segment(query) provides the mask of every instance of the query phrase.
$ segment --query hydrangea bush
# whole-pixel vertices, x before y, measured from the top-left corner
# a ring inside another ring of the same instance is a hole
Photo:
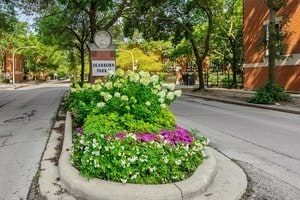
[[[75,128],[73,142],[71,161],[74,166],[80,171],[82,175],[91,178],[98,178],[125,183],[134,183],[157,184],[174,182],[182,180],[190,176],[201,163],[205,157],[203,150],[208,143],[208,139],[204,137],[195,137],[195,131],[189,131],[177,125],[173,114],[169,111],[168,107],[175,99],[181,95],[181,90],[175,90],[175,84],[163,86],[157,75],[151,75],[147,72],[132,73],[131,71],[125,72],[119,69],[114,73],[110,72],[108,77],[104,82],[100,81],[93,85],[85,84],[81,87],[77,84],[71,89],[71,93],[66,103],[66,108],[74,113]]]

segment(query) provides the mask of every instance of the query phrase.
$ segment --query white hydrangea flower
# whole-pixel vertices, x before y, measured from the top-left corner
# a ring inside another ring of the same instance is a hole
[[[162,108],[166,108],[166,104],[164,103],[162,104],[161,105]]]
[[[159,100],[158,100],[161,104],[164,103],[165,99],[163,98],[159,98]]]
[[[115,92],[114,95],[114,97],[120,97],[122,95],[118,92]]]
[[[113,70],[109,70],[108,73],[109,77],[110,76],[114,75],[114,71]]]
[[[143,77],[140,79],[140,83],[145,86],[147,86],[150,82],[150,81],[149,77],[145,77],[147,76]]]
[[[151,104],[148,100],[145,104],[148,106],[152,105]]]
[[[102,88],[103,87],[99,84],[95,84],[97,85],[93,85],[93,89],[97,91],[100,91]]]
[[[76,89],[74,88],[72,88],[70,89],[71,93],[77,92],[76,91]]]
[[[171,83],[167,85],[167,88],[172,91],[174,90],[176,85],[173,83]]]
[[[119,88],[123,87],[122,86],[122,83],[120,82],[115,82],[114,85],[114,87]]]
[[[101,91],[100,94],[100,96],[105,96],[107,94],[105,92]]]
[[[157,89],[151,89],[152,93],[154,94],[158,94],[159,90]]]
[[[104,97],[104,99],[106,102],[110,100],[112,98],[112,94],[111,96],[108,92]]]
[[[109,81],[109,83],[108,81],[105,85],[106,88],[110,90],[111,88],[112,90],[113,84],[113,83]]]
[[[180,90],[176,90],[174,93],[176,97],[180,97],[182,95],[182,91]]]
[[[159,80],[159,76],[158,75],[154,75],[150,77],[150,81],[155,84],[158,83]]]
[[[140,78],[139,74],[133,73],[134,74],[130,74],[129,79],[130,81],[134,82],[138,82]]]
[[[145,77],[151,78],[150,77],[150,73],[149,72],[141,71],[140,70],[139,74],[142,78]]]
[[[162,98],[166,96],[166,92],[167,91],[163,90],[161,91],[157,94],[157,95]]]
[[[158,84],[153,87],[159,90],[161,90],[162,86],[159,84]]]
[[[151,173],[156,170],[156,167],[149,167],[149,170]]]
[[[167,97],[167,99],[173,100],[175,96],[174,92],[168,92]]]
[[[88,83],[84,83],[83,86],[83,88],[87,89],[85,88],[90,88],[91,86],[92,85]]]
[[[123,77],[125,73],[124,72],[121,68],[118,68],[115,73],[116,76]]]
[[[124,95],[122,95],[121,99],[124,101],[128,101],[129,100],[128,96]]]

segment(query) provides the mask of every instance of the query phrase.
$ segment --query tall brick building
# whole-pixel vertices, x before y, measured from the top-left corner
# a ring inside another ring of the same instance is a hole
[[[244,88],[250,90],[264,86],[268,79],[268,50],[265,44],[268,39],[269,12],[265,2],[265,0],[244,0],[243,4],[244,14],[243,40],[244,48],[244,62],[243,66],[244,78]],[[285,49],[281,53],[286,59],[276,61],[275,75],[277,84],[284,86],[287,91],[300,91],[300,0],[287,0],[287,5],[278,12],[276,18],[276,29],[281,31],[286,34],[283,41]]]

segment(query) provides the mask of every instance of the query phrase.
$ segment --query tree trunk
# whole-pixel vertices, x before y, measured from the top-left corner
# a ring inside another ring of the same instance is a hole
[[[190,41],[192,45],[193,51],[196,59],[196,63],[198,71],[199,85],[199,90],[203,90],[205,89],[203,75],[203,70],[202,66],[203,58],[202,60],[199,54],[199,50],[198,50],[196,42],[192,36],[190,39]]]
[[[86,44],[82,44],[80,50],[80,54],[81,68],[81,74],[80,79],[82,83],[84,80],[84,75],[85,61],[85,52],[84,45]]]
[[[273,84],[275,84],[275,70],[276,52],[276,37],[275,22],[276,12],[273,8],[269,8],[270,14],[269,33],[268,49],[269,51],[268,63],[269,73],[269,82]]]

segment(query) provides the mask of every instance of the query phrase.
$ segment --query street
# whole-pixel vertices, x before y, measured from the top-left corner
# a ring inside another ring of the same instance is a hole
[[[250,197],[244,199],[268,199],[293,200],[300,199],[300,123],[300,115],[291,114],[280,112],[221,103],[220,102],[206,101],[198,98],[183,96],[175,101],[171,108],[177,118],[178,123],[189,129],[198,129],[201,135],[207,136],[210,140],[210,145],[239,164],[249,176],[252,193]]]
[[[27,199],[27,195],[33,178],[37,172],[42,154],[46,145],[53,122],[63,94],[67,91],[69,86],[67,83],[57,82],[51,82],[38,85],[33,85],[13,90],[0,90],[0,154],[1,158],[0,167],[0,200],[23,200]]]

